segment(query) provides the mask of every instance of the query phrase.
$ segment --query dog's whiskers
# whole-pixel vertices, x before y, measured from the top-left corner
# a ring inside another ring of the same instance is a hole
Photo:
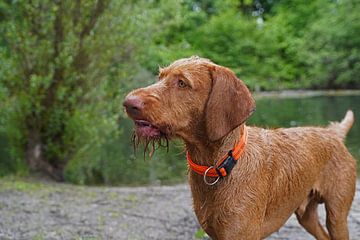
[[[143,155],[145,161],[146,157],[146,152],[151,160],[156,150],[160,148],[160,147],[164,147],[168,150],[166,151],[169,152],[169,139],[165,136],[160,137],[156,138],[143,138],[137,135],[135,131],[132,136],[132,140],[134,152],[136,152],[137,149],[140,144],[142,144],[144,148]]]

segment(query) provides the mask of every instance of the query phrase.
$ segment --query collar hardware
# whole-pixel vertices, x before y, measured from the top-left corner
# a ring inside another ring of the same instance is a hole
[[[208,185],[213,185],[217,183],[220,178],[223,178],[229,175],[236,164],[238,160],[244,151],[247,140],[247,129],[245,125],[243,134],[240,139],[239,143],[231,150],[219,161],[212,166],[207,166],[199,165],[193,162],[190,156],[189,152],[187,152],[187,161],[190,168],[196,173],[204,176],[204,182]],[[206,177],[210,177],[217,178],[212,182],[207,181]]]
[[[220,165],[215,168],[216,171],[220,177],[224,177],[228,175],[231,171],[237,162],[234,158],[232,154],[232,150],[231,149],[228,153],[228,155],[225,159]]]
[[[214,185],[219,181],[220,177],[221,176],[216,177],[216,178],[213,182],[209,182],[207,179],[207,172],[212,169],[217,169],[213,166],[210,166],[205,172],[203,176],[203,180],[205,183],[205,184],[210,186]]]

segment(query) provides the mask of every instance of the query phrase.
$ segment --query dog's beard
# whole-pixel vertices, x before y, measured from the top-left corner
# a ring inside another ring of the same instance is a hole
[[[141,144],[144,148],[143,155],[145,160],[146,158],[147,152],[150,159],[153,157],[155,151],[161,147],[165,147],[168,153],[169,149],[169,141],[168,136],[164,135],[160,137],[151,138],[141,137],[137,135],[135,131],[133,133],[132,139],[134,151],[135,153],[137,149]]]

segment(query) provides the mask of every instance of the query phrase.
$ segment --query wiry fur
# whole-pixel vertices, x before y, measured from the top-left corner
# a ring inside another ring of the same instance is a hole
[[[128,95],[135,96],[144,102],[141,116],[166,132],[168,136],[174,136],[182,138],[193,161],[199,164],[211,166],[229,150],[233,147],[246,127],[248,131],[248,139],[245,150],[231,174],[212,187],[204,184],[203,177],[189,170],[189,181],[192,193],[195,212],[202,227],[214,239],[262,239],[279,229],[294,212],[301,225],[318,239],[349,239],[347,224],[347,216],[355,193],[356,171],[355,161],[344,145],[343,141],[354,120],[353,112],[349,111],[341,123],[332,123],[327,127],[303,127],[273,130],[245,126],[242,120],[249,117],[254,108],[253,100],[247,89],[235,87],[240,81],[230,70],[215,64],[206,59],[194,57],[177,61],[160,71],[159,82],[146,88],[138,89]],[[317,205],[324,202],[327,213],[326,232],[319,222],[317,216]],[[208,102],[227,107],[226,111],[221,113],[228,117],[219,116],[216,120],[216,112],[209,114],[212,108]],[[179,79],[185,80],[190,87],[180,89],[176,84]],[[228,89],[223,95],[215,88]],[[212,137],[212,130],[217,131],[216,137]],[[218,84],[220,79],[224,79],[223,84]]]

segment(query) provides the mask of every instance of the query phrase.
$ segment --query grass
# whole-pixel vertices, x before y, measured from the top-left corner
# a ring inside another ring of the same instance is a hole
[[[198,240],[203,239],[207,239],[208,237],[208,236],[204,230],[200,228],[195,234],[195,236],[194,234],[195,239],[200,239]]]
[[[38,182],[20,178],[15,176],[5,176],[7,177],[0,178],[0,192],[11,190],[27,192],[39,191],[37,190],[43,189],[47,187],[45,184]]]

